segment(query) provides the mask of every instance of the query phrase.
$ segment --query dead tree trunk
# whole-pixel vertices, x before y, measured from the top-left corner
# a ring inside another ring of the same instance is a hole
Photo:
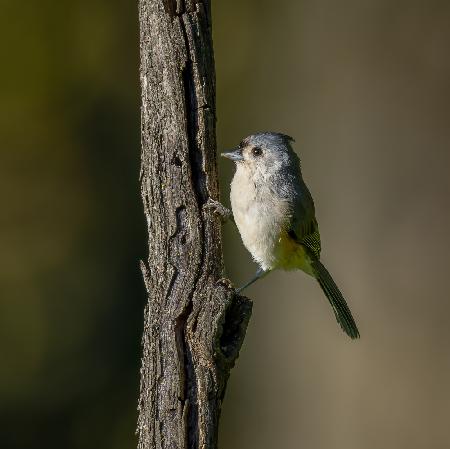
[[[223,271],[220,219],[203,207],[209,198],[219,200],[216,160],[215,121],[215,78],[211,31],[210,0],[139,0],[142,106],[142,162],[141,177],[142,195],[148,226],[148,264],[141,263],[149,298],[145,316],[138,427],[139,449],[168,448],[215,448],[217,444],[218,420],[229,372],[233,366],[244,337],[251,310],[251,302],[235,294],[233,290],[218,281]]]

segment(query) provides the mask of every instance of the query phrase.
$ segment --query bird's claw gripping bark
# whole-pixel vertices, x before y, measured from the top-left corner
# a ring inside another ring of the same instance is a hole
[[[227,278],[221,278],[216,281],[217,286],[218,285],[221,285],[228,289],[233,290],[235,289],[231,281]]]
[[[233,215],[231,210],[222,205],[219,201],[214,200],[210,197],[204,205],[204,209],[209,210],[216,214],[221,218],[222,222],[227,222],[225,221],[230,220],[234,221]]]

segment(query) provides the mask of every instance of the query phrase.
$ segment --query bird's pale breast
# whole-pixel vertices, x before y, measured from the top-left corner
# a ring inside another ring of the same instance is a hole
[[[285,233],[286,221],[288,214],[288,205],[278,198],[273,197],[271,192],[267,189],[257,188],[247,173],[238,169],[231,185],[231,202],[234,218],[244,244],[255,260],[264,269],[274,268],[279,265],[282,237]]]

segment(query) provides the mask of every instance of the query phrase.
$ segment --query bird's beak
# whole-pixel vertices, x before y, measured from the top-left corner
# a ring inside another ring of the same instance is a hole
[[[220,155],[236,162],[238,162],[244,160],[242,153],[242,149],[240,148],[236,148],[229,152],[223,153]]]

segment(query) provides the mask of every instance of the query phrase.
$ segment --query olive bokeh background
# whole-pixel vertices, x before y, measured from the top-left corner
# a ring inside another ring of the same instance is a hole
[[[244,346],[230,381],[223,409],[220,443],[222,449],[247,448],[443,449],[450,447],[450,379],[448,263],[450,218],[450,5],[447,1],[330,0],[306,1],[231,0],[212,3],[217,77],[218,150],[233,146],[246,134],[267,129],[293,135],[306,178],[314,197],[323,240],[323,259],[348,298],[363,338],[353,343],[341,333],[317,284],[301,273],[274,273],[247,291],[254,300],[254,311]],[[24,3],[5,0],[0,7],[2,69],[0,73],[0,229],[0,446],[6,448],[122,449],[136,447],[135,429],[142,317],[145,295],[137,261],[146,255],[144,219],[139,194],[139,102],[137,2],[96,0]],[[224,226],[225,253],[228,275],[238,285],[256,270],[231,223]],[[232,164],[219,160],[223,201],[227,203]]]

